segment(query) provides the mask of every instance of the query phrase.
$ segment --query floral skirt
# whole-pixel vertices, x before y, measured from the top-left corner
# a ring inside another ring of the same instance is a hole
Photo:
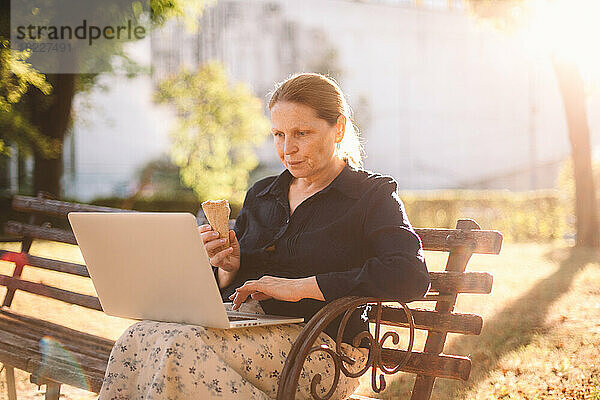
[[[276,397],[279,378],[288,353],[305,324],[288,324],[230,329],[216,329],[184,324],[149,321],[141,321],[128,328],[116,342],[111,353],[102,388],[99,396],[99,400],[118,399],[271,399]],[[333,360],[324,352],[318,351],[310,354],[304,364],[297,389],[296,399],[310,399],[311,379],[318,373],[322,375],[321,383],[316,387],[321,397],[330,389],[335,371]],[[339,383],[332,399],[345,399],[359,386],[358,378],[348,378],[341,372]],[[343,353],[357,360],[353,367],[346,365],[350,371],[356,371],[366,364],[367,349],[359,349],[345,343],[341,345]],[[322,332],[315,345],[326,344],[335,349],[335,342],[327,335]],[[257,303],[240,311],[264,313]]]

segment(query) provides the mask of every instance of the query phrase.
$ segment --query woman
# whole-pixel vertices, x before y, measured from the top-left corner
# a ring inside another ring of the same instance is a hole
[[[281,83],[273,93],[269,104],[274,142],[278,156],[286,168],[280,175],[262,179],[249,189],[234,228],[230,233],[230,247],[217,252],[224,242],[207,224],[199,228],[224,300],[233,302],[232,308],[279,315],[303,316],[307,322],[326,302],[349,295],[382,297],[408,301],[422,297],[429,287],[429,279],[420,241],[408,221],[393,178],[361,170],[361,147],[342,91],[334,81],[320,74],[298,74]],[[145,321],[133,325],[114,345],[100,399],[133,397],[146,398],[275,398],[277,383],[287,353],[304,324],[295,324],[227,330]],[[328,356],[314,354],[305,363],[297,391],[297,398],[310,398],[310,381],[316,372],[323,374],[322,391],[327,391],[332,380],[333,364]],[[345,353],[358,359],[357,368],[364,365],[368,349],[351,347],[353,337],[369,327],[356,310],[345,329],[343,348]],[[346,398],[358,385],[358,380],[342,377],[333,398]],[[330,344],[337,331],[337,325],[332,323],[315,344]]]

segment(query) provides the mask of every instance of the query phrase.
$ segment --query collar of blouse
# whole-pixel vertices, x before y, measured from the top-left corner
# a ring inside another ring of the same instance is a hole
[[[320,193],[325,193],[330,190],[335,189],[347,196],[356,199],[360,197],[361,189],[361,184],[365,179],[365,174],[346,163],[346,165],[337,177],[325,188],[320,191]],[[293,177],[289,170],[285,169],[281,174],[260,192],[256,195],[259,197],[267,196],[268,195],[276,197],[289,188],[289,185]]]

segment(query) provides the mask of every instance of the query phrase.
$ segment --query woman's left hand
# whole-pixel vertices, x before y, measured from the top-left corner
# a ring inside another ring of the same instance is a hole
[[[256,300],[265,300],[271,298],[284,301],[296,302],[304,298],[312,298],[325,300],[319,288],[315,277],[293,279],[270,276],[266,275],[257,280],[251,280],[247,281],[228,298],[234,301],[232,309],[236,310],[249,296]]]

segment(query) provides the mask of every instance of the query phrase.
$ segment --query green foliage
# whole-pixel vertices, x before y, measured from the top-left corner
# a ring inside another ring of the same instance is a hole
[[[533,11],[534,2],[527,0],[468,0],[468,9],[471,14],[482,21],[488,22],[498,30],[507,33],[515,33],[530,23]]]
[[[60,148],[60,142],[41,135],[35,127],[30,124],[28,120],[20,110],[16,109],[16,105],[31,86],[35,87],[47,96],[51,91],[51,86],[46,80],[44,75],[38,72],[26,61],[31,52],[11,50],[9,46],[9,41],[0,37],[0,155],[9,155],[10,149],[6,144],[14,143],[27,152],[35,149],[48,157],[52,157]]]
[[[206,7],[215,4],[217,0],[150,0],[150,5],[152,12],[151,19],[154,26],[161,26],[169,19],[174,17],[183,21],[185,26],[188,31],[193,31],[199,28],[198,23],[200,17]]]
[[[62,151],[62,140],[45,136],[38,126],[33,125],[27,115],[37,112],[37,103],[31,106],[23,101],[24,94],[33,88],[38,89],[41,95],[49,97],[46,103],[52,102],[52,86],[45,76],[27,63],[30,52],[11,50],[9,37],[10,25],[8,10],[4,9],[0,18],[0,155],[9,155],[10,149],[9,144],[18,146],[21,151],[31,154],[33,151],[48,159],[56,158]],[[216,0],[150,0],[150,21],[153,27],[159,27],[171,18],[180,18],[190,30],[197,28],[197,22],[205,7]],[[123,43],[118,41],[106,41],[97,43],[91,56],[81,61],[88,65],[105,64],[111,72],[124,72],[129,78],[148,71],[128,56],[123,49]],[[131,10],[122,9],[122,3],[101,2],[95,3],[97,10],[90,10],[91,15],[96,11],[102,13],[104,18],[108,19],[108,13],[113,19],[122,18],[140,18],[142,7],[140,1],[132,1]],[[86,91],[95,85],[98,74],[78,74],[75,84],[75,92]],[[57,9],[54,1],[47,1],[43,3],[44,11],[40,16],[46,24],[51,22]],[[21,3],[16,11],[26,9]],[[109,60],[119,60],[115,63],[108,62]]]
[[[261,101],[243,84],[230,85],[222,65],[216,62],[206,64],[196,72],[189,72],[185,70],[161,83],[155,97],[159,102],[171,104],[179,116],[177,127],[171,134],[172,143],[171,154],[173,162],[181,168],[181,177],[184,184],[192,188],[200,199],[225,198],[234,203],[239,203],[243,201],[248,182],[249,174],[259,163],[252,147],[262,142],[269,132],[269,123],[263,113]]]
[[[455,228],[457,220],[461,218],[470,218],[478,222],[482,229],[493,229],[501,231],[506,239],[512,241],[543,241],[561,238],[568,230],[564,206],[557,191],[548,191],[520,192],[498,191],[453,191],[431,192],[406,192],[399,194],[406,207],[407,214],[414,227]]]

